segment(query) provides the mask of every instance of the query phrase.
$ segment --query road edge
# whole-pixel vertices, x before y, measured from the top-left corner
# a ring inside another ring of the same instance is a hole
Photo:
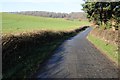
[[[102,51],[101,49],[91,42],[88,38],[88,35],[86,38],[97,50],[101,52],[101,54],[105,56],[106,58],[112,62],[115,67],[119,68],[118,63],[112,60],[106,53],[107,52]]]

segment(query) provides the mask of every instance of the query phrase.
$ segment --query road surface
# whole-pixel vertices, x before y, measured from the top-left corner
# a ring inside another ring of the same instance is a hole
[[[42,69],[36,73],[37,74],[33,77],[40,78],[118,78],[118,71],[116,66],[108,59],[98,50],[86,39],[86,37],[88,34],[92,29],[93,28],[87,28],[85,31],[81,32],[77,35],[76,36],[71,38],[72,39],[67,40],[57,49],[52,57],[44,64]]]

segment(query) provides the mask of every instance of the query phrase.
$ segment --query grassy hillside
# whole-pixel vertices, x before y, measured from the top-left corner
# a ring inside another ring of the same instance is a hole
[[[62,19],[56,18],[52,19],[54,18],[37,17],[33,16],[28,16],[16,14],[4,13],[2,13],[2,28],[3,34],[14,33],[12,34],[16,33],[27,32],[25,31],[29,32],[41,30],[63,30],[61,31],[66,30],[68,30],[75,29],[83,25],[84,25],[88,24],[89,26],[89,22],[85,21],[75,21],[77,20],[73,21]]]
[[[36,70],[40,68],[41,64],[49,58],[53,53],[53,52],[64,40],[69,38],[70,37],[74,36],[79,32],[87,28],[88,27],[79,28],[79,27],[89,23],[86,21],[81,21],[81,22],[76,20],[72,21],[67,20],[63,19],[54,18],[45,18],[41,17],[29,16],[13,14],[3,13],[2,16],[2,26],[3,34],[8,34],[7,35],[9,36],[5,36],[3,35],[2,40],[2,67],[3,73],[2,71],[3,76],[3,80],[5,78],[25,78],[35,73]],[[19,35],[15,35],[14,34],[18,33],[22,33],[25,31],[34,33],[28,33]],[[48,31],[46,31],[40,31],[43,29]],[[8,35],[9,33],[11,34],[12,32],[13,35]],[[33,31],[37,31],[39,32],[34,32]],[[51,30],[53,31],[49,31],[47,30]],[[79,29],[76,29],[77,28]]]

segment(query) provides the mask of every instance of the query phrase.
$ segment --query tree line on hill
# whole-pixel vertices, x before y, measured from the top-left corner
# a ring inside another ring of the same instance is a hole
[[[113,28],[117,30],[118,30],[120,26],[119,22],[120,24],[120,1],[118,2],[86,2],[81,6],[83,6],[83,10],[84,10],[86,14],[87,12],[87,17],[89,20],[90,21],[91,21],[95,24],[99,25],[103,28],[105,29],[113,27],[111,28]]]
[[[77,19],[86,20],[86,14],[83,12],[72,12],[68,14],[69,13],[57,13],[53,12],[39,11],[22,11],[20,12],[12,12],[10,13],[18,14],[29,15],[36,16],[45,17],[58,18],[62,18],[71,19],[69,20]]]

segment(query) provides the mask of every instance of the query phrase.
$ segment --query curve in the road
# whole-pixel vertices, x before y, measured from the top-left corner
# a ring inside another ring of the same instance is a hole
[[[40,78],[118,78],[118,71],[117,67],[114,66],[112,62],[108,59],[98,50],[86,39],[86,37],[88,34],[92,29],[93,28],[87,28],[85,31],[81,32],[77,35],[74,37],[70,39],[65,41],[55,52],[55,53],[48,61],[43,67],[44,68],[37,72],[37,74],[33,77]]]

